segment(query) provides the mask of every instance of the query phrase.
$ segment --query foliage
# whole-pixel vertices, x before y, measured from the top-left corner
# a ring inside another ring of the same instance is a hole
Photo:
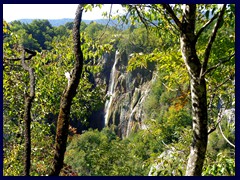
[[[119,139],[113,132],[106,128],[101,132],[94,130],[90,130],[80,135],[74,137],[71,142],[67,148],[65,159],[65,162],[73,167],[77,171],[79,175],[90,176],[88,175],[95,176],[117,176],[138,175],[142,175],[141,170],[141,164],[138,163],[138,158],[130,155],[130,148],[126,148],[127,144]]]
[[[225,151],[220,151],[213,159],[211,156],[206,158],[206,161],[202,175],[207,176],[235,176],[235,157],[234,159],[235,153],[224,150]]]
[[[170,64],[164,63],[164,67],[160,67],[160,70],[156,74],[149,96],[148,96],[144,105],[144,109],[148,118],[149,122],[154,122],[155,126],[158,126],[159,131],[161,132],[160,135],[166,143],[172,142],[180,137],[179,132],[186,127],[191,125],[191,116],[189,96],[189,88],[188,81],[183,82],[182,79],[187,78],[181,75],[175,76],[176,71]],[[178,72],[181,72],[181,66],[180,66]],[[161,70],[165,67],[165,71]],[[178,65],[174,66],[178,68]],[[171,56],[167,56],[168,58]],[[148,121],[145,122],[148,123]]]
[[[220,91],[226,84],[231,84],[231,80],[234,75],[234,65],[232,60],[234,56],[234,23],[230,23],[233,15],[230,13],[234,10],[234,7],[230,5],[230,9],[233,9],[228,11],[232,16],[226,15],[226,21],[220,25],[228,28],[226,29],[221,28],[215,41],[212,49],[209,64],[210,70],[214,69],[214,71],[207,75],[208,91],[211,92],[208,98],[210,108],[209,109],[211,113],[211,123],[217,123],[212,120],[217,118],[217,112],[216,104],[218,100],[213,98],[224,96],[225,93]],[[172,48],[167,49],[167,52],[157,49],[151,53],[146,54],[140,53],[136,53],[130,60],[128,70],[131,71],[137,67],[141,67],[148,68],[148,62],[155,61],[159,63],[159,69],[167,72],[163,79],[167,81],[169,84],[164,86],[169,90],[174,91],[172,87],[177,81],[181,85],[185,84],[182,80],[186,80],[186,71],[181,66],[181,62],[178,56],[179,52],[176,52],[177,45]],[[128,11],[135,21],[143,23],[146,28],[159,29],[158,34],[166,33],[168,31],[172,28],[176,28],[176,24],[170,22],[170,19],[167,18],[163,7],[165,5],[151,5],[145,4],[143,5],[125,5]],[[201,27],[210,20],[209,14],[211,8],[212,10],[220,11],[220,8],[215,5],[198,5],[196,18],[197,22],[197,28]],[[205,34],[198,39],[197,44],[197,52],[200,59],[204,59],[206,45],[211,34],[214,23],[206,29]],[[178,19],[182,19],[182,14],[181,5],[170,5]],[[180,101],[176,106],[170,106],[169,110],[181,108],[183,107],[184,101]],[[150,104],[157,107],[159,97],[156,99],[151,97]],[[231,96],[225,95],[229,98],[224,106],[225,107],[230,107],[228,102],[232,102]],[[231,35],[230,39],[225,35],[226,39],[222,37],[224,33]],[[122,20],[127,22],[126,16],[121,16]],[[171,133],[171,129],[169,129],[166,131]],[[162,121],[163,124],[170,124]],[[167,119],[171,119],[168,114]],[[224,60],[229,63],[223,63]],[[172,100],[168,101],[170,105]],[[217,69],[221,64],[221,68]],[[224,76],[222,74],[224,68]],[[215,76],[214,72],[219,76]],[[231,86],[228,90],[232,90]],[[152,110],[150,106],[149,111]],[[165,110],[169,109],[167,106]],[[205,16],[201,15],[205,13]],[[219,44],[225,44],[222,46]],[[180,66],[180,72],[178,70]],[[185,94],[189,94],[186,91]],[[182,89],[178,88],[175,90]],[[165,56],[167,54],[171,54],[169,55]],[[156,112],[157,116],[159,116]],[[175,117],[174,113],[173,117]]]
[[[125,139],[120,139],[114,132],[114,127],[105,128],[100,132],[96,130],[90,130],[80,135],[75,135],[68,145],[65,158],[65,162],[78,172],[78,175],[148,175],[152,167],[152,175],[171,176],[179,176],[184,175],[189,148],[191,141],[191,109],[189,99],[190,94],[189,85],[189,78],[181,56],[178,35],[174,26],[170,24],[164,16],[164,11],[156,11],[163,7],[157,4],[145,11],[148,5],[139,5],[141,11],[146,19],[151,19],[145,24],[141,24],[136,12],[132,11],[128,12],[129,17],[118,17],[127,22],[132,22],[130,28],[126,30],[120,30],[115,27],[109,27],[93,22],[88,25],[82,22],[81,27],[83,31],[81,42],[85,60],[84,70],[77,94],[73,101],[71,112],[71,119],[75,118],[87,123],[89,114],[104,106],[104,87],[95,84],[92,80],[93,75],[101,71],[100,67],[94,64],[98,64],[98,58],[104,53],[119,50],[131,56],[128,62],[128,71],[132,71],[137,68],[149,68],[151,63],[155,63],[157,68],[154,73],[154,81],[149,95],[143,106],[147,117],[144,122],[145,128],[133,133]],[[6,59],[20,57],[19,46],[21,44],[30,49],[38,51],[37,56],[29,63],[35,69],[36,79],[36,96],[33,104],[32,117],[32,162],[31,175],[47,175],[50,170],[50,166],[53,149],[53,138],[52,131],[55,127],[51,122],[49,116],[58,114],[61,93],[68,82],[63,73],[71,71],[74,60],[72,49],[71,31],[73,23],[68,23],[63,26],[54,27],[46,20],[35,20],[30,24],[26,24],[16,21],[9,23],[3,22],[3,36],[4,40],[3,47],[4,56],[3,61],[3,125],[4,175],[21,175],[23,171],[23,165],[22,158],[24,149],[23,140],[23,127],[22,123],[24,96],[28,75],[22,70],[20,61],[11,61]],[[219,30],[212,48],[208,66],[210,68],[223,61],[229,59],[206,75],[208,98],[209,129],[216,125],[219,109],[219,98],[224,101],[223,107],[227,109],[235,107],[235,83],[235,59],[232,55],[235,51],[235,5],[228,5],[222,26]],[[221,132],[217,129],[209,135],[208,148],[202,175],[235,175],[235,152],[222,137]],[[220,10],[217,5],[208,5],[198,4],[196,15],[196,32]],[[206,28],[198,39],[196,47],[199,59],[203,59],[206,45],[214,23]],[[229,123],[225,116],[221,123],[224,134],[231,142],[235,142],[235,123]],[[181,20],[182,11],[180,5],[171,5],[174,11]],[[90,10],[94,7],[99,5],[86,5],[86,9]],[[130,10],[132,5],[122,5]],[[145,30],[145,25],[149,26]]]
[[[54,33],[53,27],[51,25],[48,20],[35,20],[31,22],[33,23],[27,24],[22,23],[19,21],[15,21],[11,22],[10,27],[10,28],[13,32],[17,34],[23,39],[23,43],[24,47],[34,50],[40,51],[43,49],[52,49],[50,48],[52,47],[48,46],[48,42],[50,42],[55,34]],[[25,37],[23,36],[24,34],[25,36]]]
[[[99,24],[95,22],[91,22],[86,28],[85,31],[89,36],[95,38],[93,37],[97,37],[96,33],[98,33],[98,32],[103,30],[104,29],[104,25]]]
[[[159,156],[159,153],[152,154],[151,158],[147,161],[151,161],[151,168],[149,174],[149,175],[154,176],[183,176],[186,170],[186,164],[188,153],[188,144],[190,143],[191,139],[191,135],[190,135],[192,130],[188,127],[189,128],[182,128],[181,134],[179,140],[168,145],[164,144],[164,147],[162,152]]]
[[[36,56],[29,64],[35,69],[36,81],[36,94],[32,109],[32,117],[34,124],[32,131],[33,136],[32,141],[32,170],[31,175],[49,174],[50,155],[52,157],[52,137],[44,130],[46,122],[53,123],[47,117],[51,114],[57,114],[58,112],[61,93],[67,82],[64,76],[64,72],[71,70],[74,59],[72,51],[72,41],[66,36],[57,36],[48,43],[55,49],[43,51]],[[22,136],[24,130],[22,126],[24,92],[27,87],[28,75],[22,70],[20,61],[10,60],[20,57],[19,47],[26,33],[19,34],[12,32],[9,25],[5,21],[3,29],[6,41],[4,41],[4,71],[3,76],[4,102],[4,133],[5,155],[4,162],[6,175],[19,175],[23,173],[22,160],[18,158],[23,156],[23,147],[22,143],[18,144],[19,136]],[[73,100],[73,109],[71,114],[71,118],[77,118],[87,122],[88,115],[90,115],[92,111],[96,110],[103,105],[103,92],[100,86],[94,87],[94,82],[91,82],[90,76],[100,70],[97,66],[92,65],[94,61],[106,51],[111,50],[111,45],[104,45],[100,46],[85,35],[83,48],[85,63],[83,76],[77,96]],[[52,124],[50,128],[51,134],[55,124]],[[15,151],[9,151],[12,147]],[[36,123],[41,123],[37,127]],[[51,138],[51,143],[47,140]],[[39,143],[35,146],[35,142]],[[11,159],[10,163],[7,159]],[[49,146],[45,148],[46,144]],[[38,134],[35,130],[39,131]]]
[[[31,126],[32,140],[32,148],[31,159],[32,157],[30,175],[36,176],[37,175],[47,175],[49,172],[51,163],[51,159],[53,155],[53,151],[52,147],[54,142],[54,139],[50,131],[50,125],[38,122],[32,122]],[[4,149],[3,147],[4,154],[4,158],[3,162],[4,166],[3,172],[4,176],[16,176],[23,175],[23,169],[24,167],[23,162],[24,152],[23,133],[18,133],[19,129],[15,125],[15,134],[5,132],[10,129],[14,131],[14,126],[12,127],[11,121],[7,121],[4,125],[4,136],[9,138],[4,140]]]
[[[156,38],[153,33],[148,32],[144,27],[138,27],[138,29],[135,25],[133,28],[131,27],[121,33],[121,40],[120,38],[117,46],[120,51],[124,51],[128,54],[135,53],[147,53],[152,52],[152,50],[161,44],[163,44],[163,43],[160,38]]]

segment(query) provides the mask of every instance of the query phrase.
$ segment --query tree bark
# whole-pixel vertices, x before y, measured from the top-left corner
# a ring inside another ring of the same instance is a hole
[[[180,22],[174,13],[170,5],[163,4],[163,8],[164,7],[175,22],[178,27],[180,31],[180,40],[182,55],[190,77],[191,94],[192,112],[192,118],[193,140],[190,149],[190,153],[187,166],[186,175],[189,176],[201,176],[204,161],[207,147],[208,137],[208,124],[207,101],[207,95],[206,86],[205,75],[208,71],[207,66],[210,54],[211,48],[216,36],[216,34],[223,20],[223,16],[227,5],[223,5],[212,33],[210,37],[205,51],[205,55],[202,64],[199,59],[196,52],[196,44],[199,37],[205,28],[217,17],[216,15],[200,29],[200,31],[195,36],[196,5],[192,4],[187,4],[183,6],[183,15],[182,22]]]
[[[186,173],[187,176],[201,176],[204,161],[207,147],[208,135],[208,124],[207,103],[207,99],[206,84],[204,76],[201,76],[201,64],[196,52],[196,37],[194,33],[195,29],[195,23],[196,5],[185,5],[183,9],[183,17],[181,31],[180,39],[182,55],[190,77],[191,94],[192,114],[192,118],[193,140],[190,149],[190,155],[188,161]]]
[[[207,147],[208,137],[208,117],[207,110],[206,83],[204,78],[198,79],[191,78],[191,89],[192,111],[192,119],[193,139],[192,143],[190,147],[190,153],[187,166],[186,175],[189,176],[201,176],[203,166]]]
[[[76,59],[74,68],[72,74],[72,76],[68,85],[65,89],[61,97],[60,110],[58,118],[56,137],[55,144],[55,151],[53,163],[53,167],[52,172],[48,175],[53,176],[59,176],[61,170],[63,166],[64,156],[64,154],[66,150],[66,145],[67,141],[69,124],[70,112],[71,105],[73,97],[76,95],[76,91],[79,83],[82,72],[83,64],[83,55],[80,46],[80,27],[82,15],[83,7],[83,5],[79,5],[76,12],[73,29],[74,53]]]
[[[24,125],[25,129],[24,133],[25,143],[25,148],[24,165],[24,176],[28,176],[30,175],[31,159],[31,132],[30,128],[31,122],[30,111],[32,103],[32,98],[26,95],[25,100],[24,117]]]
[[[31,122],[31,109],[33,100],[35,96],[35,80],[33,68],[30,67],[26,65],[25,60],[26,60],[25,55],[25,50],[27,50],[23,48],[22,52],[21,63],[22,61],[22,66],[25,70],[29,72],[30,80],[30,94],[25,93],[25,98],[24,117],[24,125],[25,129],[24,133],[25,143],[25,147],[24,166],[24,176],[28,176],[30,175],[31,159],[31,132],[30,128]],[[31,58],[36,55],[36,53],[29,50],[26,51],[31,54]]]

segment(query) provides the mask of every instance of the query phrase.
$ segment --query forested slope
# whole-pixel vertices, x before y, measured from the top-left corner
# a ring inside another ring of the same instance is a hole
[[[79,176],[84,175],[90,176],[103,175],[111,176],[118,175],[130,176],[137,175],[145,176],[149,175],[172,176],[186,175],[190,146],[193,142],[193,113],[191,81],[191,77],[183,59],[179,37],[179,32],[175,31],[176,25],[166,25],[167,21],[160,22],[158,15],[155,10],[160,7],[151,6],[149,13],[137,12],[142,8],[125,5],[127,10],[132,11],[130,18],[118,17],[121,22],[131,21],[131,26],[124,30],[114,26],[108,26],[94,22],[88,24],[81,22],[81,47],[84,59],[84,66],[76,96],[73,99],[70,116],[70,123],[63,169],[59,175]],[[3,28],[3,119],[3,136],[4,166],[3,173],[7,176],[11,175],[16,176],[24,174],[24,126],[24,99],[29,90],[29,74],[22,68],[21,59],[22,48],[36,52],[36,56],[25,61],[34,69],[35,79],[35,94],[31,110],[31,164],[30,175],[49,175],[52,164],[57,123],[61,95],[69,82],[65,76],[67,72],[71,74],[74,64],[72,32],[73,23],[67,23],[58,27],[52,26],[48,20],[35,20],[28,24],[15,21],[8,23],[4,21]],[[208,68],[204,79],[206,83],[208,138],[207,149],[201,174],[207,176],[235,175],[235,17],[233,5],[227,5],[224,17],[211,48],[211,52],[208,62]],[[205,51],[221,10],[217,5],[197,5],[196,20],[196,32],[201,31],[196,44],[197,54],[200,60],[206,57]],[[172,9],[181,20],[183,13],[177,6]]]

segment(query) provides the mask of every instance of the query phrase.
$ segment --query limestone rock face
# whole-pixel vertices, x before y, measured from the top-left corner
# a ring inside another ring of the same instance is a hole
[[[112,124],[116,125],[116,131],[118,135],[123,138],[129,135],[132,131],[136,131],[137,129],[142,128],[142,123],[144,116],[143,104],[149,92],[153,75],[154,66],[148,69],[144,69],[138,68],[131,72],[127,72],[126,68],[127,68],[129,57],[126,53],[122,52],[117,51],[110,54],[106,54],[97,62],[102,66],[102,70],[99,74],[95,75],[95,80],[96,84],[104,84],[106,89],[106,100],[105,105],[101,111],[94,113],[95,120],[100,121],[101,118],[106,127]]]

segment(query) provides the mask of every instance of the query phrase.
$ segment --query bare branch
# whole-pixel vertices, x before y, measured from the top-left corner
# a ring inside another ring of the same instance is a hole
[[[34,72],[33,68],[29,67],[25,62],[25,50],[27,53],[31,53],[32,56],[36,55],[36,53],[30,50],[22,48],[22,55],[21,59],[22,67],[27,71],[28,71],[30,78],[30,92],[29,96],[26,92],[25,96],[24,113],[24,123],[25,129],[24,133],[25,143],[25,148],[24,167],[24,174],[25,176],[29,176],[30,172],[31,162],[31,132],[30,128],[31,124],[31,110],[32,104],[35,94],[35,81]]]
[[[155,24],[151,21],[150,21],[144,17],[144,16],[139,10],[137,7],[138,6],[129,5],[132,9],[136,10],[137,14],[141,21],[144,25],[147,30],[148,30],[148,23],[156,27],[157,27],[156,24]]]
[[[228,139],[224,134],[222,130],[220,122],[219,122],[218,126],[219,126],[220,131],[224,139],[225,139],[227,143],[231,145],[231,146],[235,148],[235,145],[228,140]]]
[[[36,55],[36,53],[30,50],[23,49],[23,54],[22,52],[23,56],[22,54],[22,61],[21,59],[22,66],[25,70],[29,72],[30,80],[30,98],[32,98],[33,99],[35,95],[35,79],[34,72],[33,68],[32,68],[28,66],[27,65],[25,62],[25,57],[24,59],[25,53],[25,51],[29,53],[33,53],[32,55],[33,57],[35,53]]]
[[[197,40],[200,36],[203,31],[217,18],[218,14],[215,14],[203,27],[199,30],[195,38],[196,38],[195,41],[197,41]]]
[[[215,131],[217,126],[219,123],[218,121],[217,125],[216,125],[208,131],[208,135]]]
[[[220,122],[221,122],[223,113],[223,109],[220,109],[219,113],[218,114],[217,123],[212,127],[214,128],[212,128],[208,131],[208,135],[216,130],[217,127]]]
[[[169,4],[162,4],[163,8],[166,9],[166,10],[168,13],[172,18],[180,30],[182,29],[182,25],[180,21],[177,17]]]
[[[30,54],[28,57],[25,57],[24,55],[24,60],[31,60],[32,57],[36,56],[36,52],[28,49],[26,48],[24,48],[24,51]],[[18,61],[23,59],[21,58],[16,58],[10,59],[12,58],[6,58],[6,60],[14,61]]]
[[[111,19],[112,7],[113,4],[111,4],[109,14],[108,21],[105,27],[105,30],[100,37],[99,40],[101,40],[101,39],[105,33],[109,23]]]
[[[235,53],[231,55],[230,55],[228,59],[220,60],[221,61],[217,64],[209,68],[203,73],[202,74],[201,76],[203,77],[204,76],[211,71],[215,69],[221,65],[225,63],[230,61],[235,55]]]
[[[167,20],[170,25],[171,26],[175,29],[174,30],[172,28],[172,31],[175,31],[173,32],[177,34],[178,33],[179,33],[177,28],[169,19],[166,15],[167,14],[163,13],[164,18]]]
[[[173,27],[173,29],[171,28],[172,31],[175,31],[172,33],[178,33],[178,29],[177,26],[170,21],[171,19],[168,17],[167,16],[166,12],[164,12],[156,6],[152,5],[150,6],[145,6],[147,7],[155,9],[158,13],[162,14],[167,21],[171,27]]]
[[[220,26],[223,21],[223,16],[226,8],[226,4],[224,4],[222,8],[222,10],[221,10],[216,23],[213,30],[212,34],[209,39],[204,55],[203,65],[202,66],[201,70],[200,77],[203,77],[203,75],[207,68],[208,61],[209,59],[212,46],[213,43],[216,37],[217,32],[220,27]]]
[[[36,54],[36,52],[28,49],[26,48],[23,49],[28,53],[33,55],[34,57]]]
[[[66,145],[68,134],[69,123],[71,104],[72,104],[72,100],[76,94],[76,92],[81,77],[83,66],[83,53],[81,49],[80,34],[80,24],[82,20],[82,14],[84,5],[83,4],[79,4],[77,8],[75,17],[74,21],[73,32],[73,37],[74,49],[73,49],[75,57],[75,61],[74,68],[72,74],[69,85],[67,86],[66,87],[61,97],[60,108],[58,118],[57,128],[55,142],[55,150],[53,162],[53,166],[52,170],[49,175],[52,176],[58,176],[63,166],[64,156],[66,149]]]

